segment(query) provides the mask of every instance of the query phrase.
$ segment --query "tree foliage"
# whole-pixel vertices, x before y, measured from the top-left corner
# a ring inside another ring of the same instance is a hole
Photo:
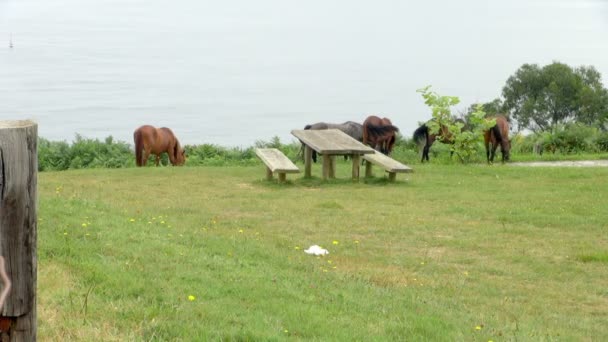
[[[540,68],[537,64],[525,64],[516,71],[507,81],[502,91],[504,99],[504,107],[509,113],[511,117],[517,120],[520,129],[526,128],[536,132],[541,131],[551,131],[560,124],[575,121],[587,124],[603,125],[608,119],[608,92],[602,83],[600,73],[592,66],[582,66],[575,69],[563,63],[555,62]]]
[[[463,130],[465,123],[461,120],[456,120],[451,111],[451,107],[458,104],[460,101],[458,97],[450,96],[442,96],[430,90],[430,86],[417,90],[423,97],[426,103],[432,110],[432,119],[426,123],[429,129],[429,133],[448,136],[452,142],[450,150],[456,154],[463,163],[470,162],[477,151],[483,136],[484,131],[495,125],[495,119],[487,119],[482,105],[476,106],[475,110],[470,113],[466,121],[467,129]],[[447,132],[441,130],[442,126],[446,127]]]

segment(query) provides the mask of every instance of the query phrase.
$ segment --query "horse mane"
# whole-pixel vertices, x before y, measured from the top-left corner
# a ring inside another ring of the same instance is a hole
[[[414,131],[413,135],[413,139],[417,142],[419,142],[423,140],[424,138],[425,142],[428,135],[429,131],[429,130],[428,126],[425,124],[423,124]]]

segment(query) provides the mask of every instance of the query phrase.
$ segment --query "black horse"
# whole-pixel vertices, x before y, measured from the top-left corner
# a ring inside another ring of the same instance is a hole
[[[434,134],[429,132],[430,130],[427,124],[423,124],[418,128],[414,131],[413,136],[414,141],[418,143],[424,142],[425,144],[423,148],[421,162],[429,161],[429,151],[432,144],[438,139],[441,143],[450,144],[454,144],[454,138],[453,134],[449,131],[448,127],[442,124],[438,132]],[[464,120],[458,119],[455,121],[463,123],[463,129],[464,127]],[[450,154],[452,156],[453,154],[453,150]]]

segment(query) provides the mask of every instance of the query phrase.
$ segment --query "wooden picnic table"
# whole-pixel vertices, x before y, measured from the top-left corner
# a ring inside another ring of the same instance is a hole
[[[291,134],[298,138],[305,146],[305,177],[311,177],[312,155],[312,149],[323,156],[323,179],[335,178],[335,156],[339,155],[352,157],[352,179],[358,181],[362,154],[371,154],[376,151],[370,147],[365,145],[341,131],[336,129],[328,129],[326,130],[292,130]]]

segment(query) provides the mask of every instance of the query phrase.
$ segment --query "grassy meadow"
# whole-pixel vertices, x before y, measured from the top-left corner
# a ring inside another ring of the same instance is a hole
[[[593,341],[608,338],[608,170],[604,168],[530,168],[505,165],[416,164],[414,174],[398,175],[396,184],[388,183],[377,167],[375,178],[355,183],[349,180],[350,164],[338,160],[336,180],[304,179],[299,175],[288,175],[288,184],[279,185],[265,180],[264,166],[98,169],[41,172],[38,176],[38,338],[44,341],[267,341],[300,340],[335,341],[441,340],[488,341]],[[324,257],[309,256],[302,251],[315,243],[331,251]],[[320,165],[315,165],[312,174],[320,176]]]

